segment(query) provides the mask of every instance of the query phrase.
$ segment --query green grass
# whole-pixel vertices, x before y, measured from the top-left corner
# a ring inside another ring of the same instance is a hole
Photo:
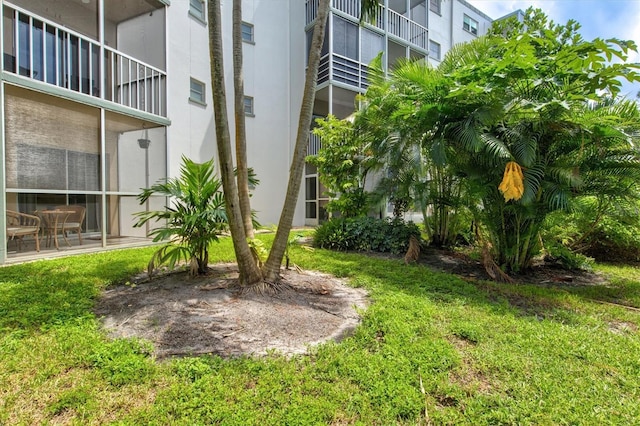
[[[368,288],[373,301],[356,333],[339,344],[331,343],[313,349],[310,354],[289,359],[273,354],[269,357],[226,360],[216,357],[183,358],[161,363],[152,359],[149,343],[132,340],[108,341],[91,310],[96,298],[106,286],[124,282],[144,268],[154,248],[109,252],[0,268],[0,424],[219,424],[232,425],[361,424],[365,425],[416,424],[640,424],[640,312],[620,305],[640,308],[640,271],[633,267],[602,265],[596,267],[612,278],[607,286],[557,287],[469,282],[419,266],[406,266],[399,260],[372,259],[362,255],[293,249],[292,261],[304,268],[314,269],[349,278],[350,285]],[[234,255],[229,240],[213,246],[211,261],[231,261]],[[272,236],[262,236],[269,244]]]

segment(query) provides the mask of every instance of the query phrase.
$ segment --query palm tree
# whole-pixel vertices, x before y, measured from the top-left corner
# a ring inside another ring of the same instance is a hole
[[[284,255],[286,251],[293,220],[294,212],[300,190],[304,167],[304,162],[313,112],[313,106],[315,99],[315,91],[322,47],[324,42],[325,29],[331,0],[319,0],[318,12],[314,26],[313,36],[309,54],[309,58],[305,81],[305,85],[299,119],[295,146],[289,174],[289,181],[282,211],[273,245],[263,269],[265,280],[269,282],[274,282],[278,280]],[[378,10],[378,0],[361,0],[361,21],[369,16],[375,16]]]
[[[395,153],[396,157],[414,147],[420,147],[434,165],[448,169],[430,169],[430,176],[435,179],[439,172],[461,178],[479,200],[468,204],[485,228],[497,263],[510,271],[518,271],[528,267],[539,246],[538,234],[547,214],[555,210],[566,209],[577,195],[590,192],[590,186],[606,192],[615,189],[613,177],[622,172],[635,177],[640,158],[635,150],[629,150],[627,128],[638,123],[637,105],[625,103],[608,112],[612,115],[594,117],[589,108],[602,90],[614,95],[619,87],[619,77],[635,82],[640,78],[630,65],[606,63],[604,58],[616,56],[624,60],[626,52],[634,47],[634,43],[616,40],[585,42],[576,32],[578,26],[570,21],[565,27],[549,23],[543,13],[532,9],[527,12],[524,24],[512,23],[472,42],[450,50],[436,70],[419,63],[403,64],[394,70],[387,82],[371,86],[365,98],[365,109],[361,115],[382,129],[378,151]],[[524,170],[524,192],[521,199],[507,201],[499,188],[508,163]]]
[[[242,0],[233,0],[233,19],[232,30],[234,82],[234,106],[235,128],[235,138],[237,173],[237,181],[239,200],[241,213],[246,235],[250,239],[254,239],[254,230],[252,224],[252,214],[250,202],[249,185],[249,175],[247,159],[246,131],[245,124],[244,99],[243,62],[242,19]]]
[[[229,226],[239,270],[239,285],[244,286],[256,283],[262,280],[262,275],[254,259],[250,248],[247,239],[234,171],[226,101],[226,96],[224,72],[220,0],[208,0],[211,75],[217,148],[221,171],[221,177],[226,201],[225,205]]]
[[[184,258],[190,265],[190,275],[206,273],[208,266],[208,250],[211,243],[218,240],[218,236],[227,229],[227,219],[225,211],[225,203],[220,181],[215,178],[213,160],[200,164],[183,157],[180,177],[169,180],[165,183],[158,183],[144,190],[138,197],[140,204],[144,204],[153,196],[171,197],[171,205],[164,210],[156,211],[145,211],[136,214],[138,220],[135,226],[141,227],[150,222],[157,222],[165,225],[155,229],[150,233],[156,241],[171,241],[156,251],[149,263],[149,275],[158,265],[167,264],[171,268]]]
[[[228,220],[240,273],[240,285],[256,284],[263,279],[267,282],[274,283],[278,281],[281,266],[285,253],[301,183],[309,131],[313,113],[317,75],[331,0],[319,0],[318,13],[315,22],[306,75],[293,158],[291,164],[286,195],[274,242],[268,258],[260,272],[251,252],[247,239],[240,200],[237,184],[233,176],[232,154],[225,94],[220,0],[208,0],[209,28],[211,73],[216,134],[222,181],[225,195]],[[378,0],[361,0],[362,18],[375,15],[378,9]],[[240,15],[235,16],[236,22]],[[236,90],[237,97],[240,90]]]
[[[324,42],[325,30],[331,0],[319,0],[318,14],[315,21],[306,74],[302,103],[299,116],[295,147],[290,169],[287,190],[273,245],[263,268],[264,277],[267,282],[275,282],[279,280],[281,265],[286,251],[301,184],[307,147],[313,112],[317,79],[317,73],[319,66],[322,47]]]
[[[638,108],[634,103],[618,102],[604,116],[592,113],[594,100],[603,98],[597,91],[615,94],[620,84],[617,78],[638,79],[638,74],[618,64],[606,64],[604,58],[608,55],[624,57],[628,42],[607,41],[585,42],[576,31],[578,27],[570,21],[565,27],[548,22],[540,11],[529,10],[523,26],[516,28],[524,37],[504,36],[499,32],[479,42],[460,48],[455,56],[444,61],[457,85],[447,99],[452,105],[467,111],[464,119],[450,123],[446,130],[447,142],[455,148],[456,155],[452,162],[471,184],[482,202],[475,211],[488,233],[495,261],[506,270],[516,272],[526,269],[540,249],[539,232],[549,212],[568,209],[577,196],[609,192],[620,186],[610,177],[622,174],[637,177],[640,164],[639,153],[628,145],[629,135],[625,130],[638,124]],[[508,200],[501,191],[500,184],[509,175],[507,165],[516,163],[523,170],[524,192],[520,199]],[[489,50],[476,49],[478,43],[487,43],[493,47]]]

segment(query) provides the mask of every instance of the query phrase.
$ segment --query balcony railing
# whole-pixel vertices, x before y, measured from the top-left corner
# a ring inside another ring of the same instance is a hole
[[[331,61],[329,60],[330,56],[327,54],[321,58],[319,66],[317,83],[320,84],[330,81],[342,83],[362,89],[367,89],[369,85],[367,78],[369,68],[367,65],[341,55],[335,54],[331,55]]]
[[[360,0],[332,0],[332,7],[337,10],[346,14],[359,20],[360,18],[361,4]],[[384,31],[384,5],[379,4],[375,19],[373,22],[366,22]]]
[[[105,94],[105,99],[126,106],[157,115],[166,116],[165,102],[166,98],[166,73],[160,70],[110,48],[105,47],[105,64],[107,65],[105,86],[108,90]]]
[[[307,155],[317,155],[319,151],[321,148],[321,140],[320,136],[316,135],[311,131],[310,130],[309,136],[309,140],[307,150]]]
[[[368,23],[379,29],[388,31],[388,33],[400,39],[426,50],[428,47],[428,32],[427,28],[396,12],[390,9],[386,10],[387,25],[385,27],[385,9],[383,5],[379,5],[377,15],[375,21]],[[360,19],[360,12],[361,4],[360,0],[332,0],[332,8],[356,19]],[[311,24],[317,15],[318,0],[307,0],[306,7],[306,24]]]
[[[166,116],[166,72],[144,63],[114,49],[105,46],[103,50],[98,42],[14,6],[5,9],[5,44],[3,52],[4,70],[16,74],[76,92],[103,99],[128,107],[160,116]],[[104,74],[102,77],[102,64],[104,62]],[[101,87],[105,88],[105,94],[101,93]],[[10,37],[7,32],[10,27]]]
[[[406,17],[392,10],[388,10],[388,32],[403,40],[407,41],[425,50],[428,48],[427,40],[428,41],[427,29]]]

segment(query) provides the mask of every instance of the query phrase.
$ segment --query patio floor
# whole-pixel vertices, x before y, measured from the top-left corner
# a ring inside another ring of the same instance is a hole
[[[40,242],[40,252],[35,251],[35,241],[32,239],[25,239],[19,247],[16,241],[9,241],[7,249],[7,258],[5,264],[13,264],[45,259],[67,256],[78,254],[90,253],[123,248],[147,246],[153,244],[151,239],[140,237],[107,237],[107,246],[103,248],[100,235],[83,235],[82,244],[81,246],[76,235],[67,236],[70,246],[66,243],[62,237],[59,237],[59,250],[56,249],[52,242],[48,248],[42,238]]]

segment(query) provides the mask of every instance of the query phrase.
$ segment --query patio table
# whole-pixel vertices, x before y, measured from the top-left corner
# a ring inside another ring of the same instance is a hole
[[[59,245],[57,235],[59,230],[61,230],[65,241],[69,247],[71,246],[64,233],[64,226],[69,215],[75,213],[74,211],[64,210],[43,210],[38,212],[43,216],[45,224],[43,228],[47,235],[47,246],[50,245],[51,234],[53,231],[53,239],[55,248],[59,251]]]

